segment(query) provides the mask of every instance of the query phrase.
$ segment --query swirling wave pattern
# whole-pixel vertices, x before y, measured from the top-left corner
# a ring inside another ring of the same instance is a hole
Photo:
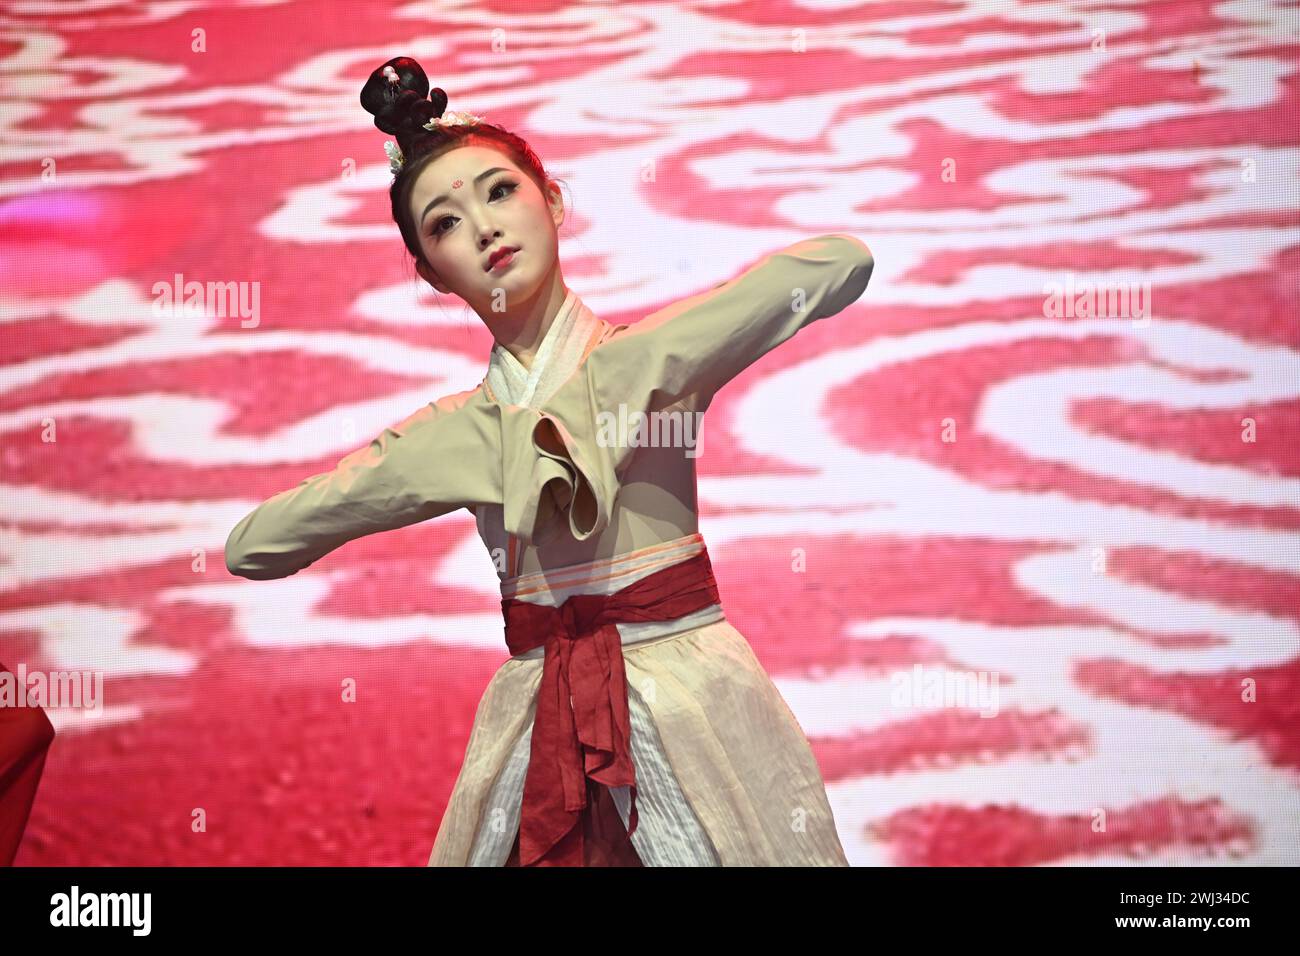
[[[255,584],[230,578],[219,556],[227,531],[256,503],[322,469],[428,400],[478,384],[492,340],[473,314],[419,289],[388,215],[383,140],[355,99],[366,73],[397,53],[432,64],[454,107],[483,113],[525,135],[570,190],[562,250],[567,278],[599,316],[625,322],[720,282],[779,245],[825,231],[860,235],[878,258],[869,294],[747,369],[713,404],[700,463],[701,521],[731,618],[748,637],[811,738],[853,864],[1300,863],[1300,229],[1300,13],[1287,2],[808,3],[369,5],[289,2],[10,4],[0,18],[0,249],[0,429],[3,433],[0,660],[33,668],[93,668],[106,676],[103,713],[54,710],[55,742],[18,864],[423,864],[460,763],[477,699],[505,652],[494,574],[467,513],[354,542],[303,575]],[[159,288],[179,277],[257,291],[257,324],[203,307],[159,310]]]

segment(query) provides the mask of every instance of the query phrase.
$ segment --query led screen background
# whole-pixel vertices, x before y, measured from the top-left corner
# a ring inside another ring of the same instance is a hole
[[[417,57],[456,108],[479,112],[525,136],[563,185],[570,212],[561,232],[565,279],[602,318],[625,323],[724,281],[779,247],[819,233],[848,232],[870,245],[877,265],[864,297],[765,356],[724,389],[708,411],[699,466],[700,521],[729,618],[750,641],[810,738],[852,864],[1300,863],[1300,581],[1300,424],[1297,7],[1286,3],[788,3],[140,4],[9,5],[0,24],[4,135],[0,147],[1,422],[0,657],[9,667],[102,674],[103,710],[51,709],[57,731],[17,864],[420,865],[426,861],[485,685],[506,657],[495,572],[467,511],[351,543],[299,575],[258,583],[229,576],[221,556],[228,530],[258,502],[319,472],[427,402],[481,381],[492,339],[474,312],[416,279],[389,213],[384,140],[356,99],[368,72],[397,54]],[[256,309],[159,308],[164,288],[182,282],[232,283]]]

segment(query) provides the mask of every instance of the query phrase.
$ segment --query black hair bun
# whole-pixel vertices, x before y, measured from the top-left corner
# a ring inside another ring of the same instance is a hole
[[[380,130],[396,137],[405,153],[408,140],[422,133],[427,135],[430,131],[423,129],[424,124],[443,115],[447,105],[447,94],[440,88],[434,88],[431,96],[427,75],[417,61],[409,57],[401,56],[391,59],[371,73],[360,94],[360,100],[363,107],[374,116],[374,123]],[[390,66],[400,82],[393,83],[384,71]]]

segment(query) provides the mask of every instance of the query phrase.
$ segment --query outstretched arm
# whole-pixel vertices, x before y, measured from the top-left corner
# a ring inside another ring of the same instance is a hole
[[[602,378],[600,397],[628,403],[648,412],[666,407],[688,395],[698,392],[706,405],[714,393],[756,361],[814,321],[837,314],[863,295],[875,263],[870,249],[858,239],[844,234],[830,234],[803,240],[770,254],[735,278],[650,315],[592,352],[593,373]],[[603,374],[617,368],[618,375]]]
[[[732,280],[652,314],[594,348],[578,371],[539,409],[543,424],[535,433],[538,449],[561,449],[575,471],[569,513],[573,534],[581,541],[606,527],[618,488],[617,470],[633,449],[629,444],[609,445],[600,426],[602,412],[617,418],[620,404],[626,404],[630,413],[663,410],[685,397],[699,395],[698,407],[706,407],[716,390],[809,323],[839,313],[863,294],[875,264],[870,248],[851,235],[831,234],[800,241],[768,256]]]
[[[737,278],[657,312],[596,347],[578,371],[540,409],[492,403],[478,390],[432,403],[340,461],[337,466],[267,500],[234,527],[225,546],[230,573],[253,579],[279,578],[295,573],[352,539],[484,504],[503,504],[506,530],[530,544],[567,526],[575,538],[583,541],[607,527],[619,484],[616,470],[631,451],[628,445],[605,446],[599,413],[617,414],[620,402],[633,411],[657,411],[695,393],[707,401],[727,382],[807,324],[842,311],[865,291],[874,262],[869,249],[854,237],[834,234],[801,241],[766,257]]]
[[[245,517],[230,532],[224,551],[230,573],[256,580],[285,577],[299,571],[350,540],[426,520],[484,500],[500,500],[499,431],[490,418],[477,417],[454,405],[459,395],[428,404],[398,424],[386,429],[366,446],[346,455],[333,470],[309,477],[295,487],[273,496]]]

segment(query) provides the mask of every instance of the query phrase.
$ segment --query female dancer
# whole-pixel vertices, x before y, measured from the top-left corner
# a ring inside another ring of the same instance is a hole
[[[267,500],[232,529],[225,552],[230,572],[257,580],[293,574],[350,540],[467,508],[498,567],[509,658],[493,676],[478,707],[464,759],[431,853],[429,865],[846,865],[820,772],[803,731],[743,637],[725,618],[697,520],[694,454],[683,439],[723,385],[806,324],[842,311],[864,292],[874,263],[868,247],[848,235],[823,235],[780,250],[732,280],[629,325],[614,326],[594,315],[562,279],[556,234],[565,212],[558,188],[525,141],[470,114],[445,111],[447,99],[413,59],[398,56],[371,73],[360,102],[398,143],[386,143],[395,176],[390,192],[394,219],[421,276],[440,292],[457,294],[477,312],[496,339],[479,386],[429,403],[323,473]],[[664,444],[643,439],[646,422],[680,437]]]

